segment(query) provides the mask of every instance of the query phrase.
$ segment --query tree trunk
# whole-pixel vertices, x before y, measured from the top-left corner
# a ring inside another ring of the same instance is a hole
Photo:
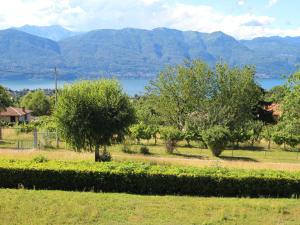
[[[2,127],[0,125],[0,140],[2,140]]]
[[[96,146],[95,151],[95,162],[100,162],[100,146]]]
[[[157,138],[156,134],[154,135],[155,145],[157,145]]]
[[[268,143],[268,148],[270,151],[271,144],[271,140],[269,140]]]
[[[187,146],[190,147],[191,147],[190,140],[189,139],[185,139],[187,143]]]

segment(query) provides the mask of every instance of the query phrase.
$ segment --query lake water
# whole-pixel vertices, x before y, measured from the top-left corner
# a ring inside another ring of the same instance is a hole
[[[13,90],[32,89],[36,89],[40,88],[45,89],[54,89],[54,80],[0,80],[0,84],[8,88]],[[120,83],[121,83],[126,93],[127,93],[132,96],[136,94],[143,94],[145,90],[144,87],[148,85],[150,80],[152,79],[149,78],[147,79],[120,79]],[[286,81],[283,79],[276,79],[270,78],[272,79],[257,79],[257,81],[264,89],[268,90],[275,86],[280,85],[281,85]],[[61,87],[65,84],[67,83],[71,83],[71,81],[58,81],[58,86]]]

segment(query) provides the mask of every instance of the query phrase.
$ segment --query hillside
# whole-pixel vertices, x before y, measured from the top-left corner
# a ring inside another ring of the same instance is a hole
[[[66,38],[77,35],[79,33],[73,32],[58,25],[48,26],[38,26],[24,25],[24,26],[17,28],[16,29],[27,33],[41,37],[50,39],[55,41],[59,41]]]
[[[113,30],[105,29],[92,31],[75,35],[65,30],[66,35],[59,36],[56,29],[46,29],[48,38],[52,37],[61,40],[57,42],[49,39],[36,36],[42,33],[31,34],[35,28],[25,32],[13,29],[4,30],[0,31],[0,70],[16,70],[21,72],[17,74],[0,72],[0,78],[9,78],[22,77],[31,78],[53,76],[45,72],[57,66],[63,79],[89,78],[101,76],[109,76],[114,75],[122,77],[135,77],[154,76],[166,66],[181,63],[185,60],[202,59],[212,66],[217,62],[226,62],[232,66],[241,66],[247,64],[256,65],[258,77],[277,77],[289,74],[296,70],[296,65],[300,63],[300,37],[291,38],[271,37],[258,38],[251,40],[237,40],[232,37],[221,32],[207,33],[188,31],[184,32],[165,28],[159,28],[151,30],[131,29]],[[24,72],[29,70],[36,72],[31,74]]]
[[[42,78],[50,69],[52,70],[55,65],[60,65],[61,60],[60,47],[57,43],[48,39],[41,38],[36,36],[12,29],[9,29],[0,31],[0,70],[8,71],[9,72],[0,72],[1,78],[18,78],[31,77]],[[17,71],[16,73],[9,71]],[[31,74],[31,71],[36,72]]]

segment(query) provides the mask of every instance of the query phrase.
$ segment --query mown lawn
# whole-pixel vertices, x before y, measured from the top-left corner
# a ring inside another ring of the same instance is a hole
[[[258,224],[270,225],[279,224],[299,224],[300,218],[300,201],[295,199],[249,199],[227,198],[206,198],[190,197],[168,196],[143,196],[123,194],[86,193],[54,191],[48,191],[0,189],[0,224],[6,225],[21,224],[142,224],[168,224],[172,225],[195,224],[249,224],[253,225]]]
[[[222,153],[221,158],[213,157],[210,151],[206,149],[179,147],[177,151],[172,155],[166,153],[162,144],[155,146],[148,146],[152,155],[145,156],[139,153],[139,146],[137,145],[132,146],[133,154],[123,153],[121,150],[122,145],[114,145],[109,147],[109,151],[112,153],[113,160],[120,161],[127,161],[150,162],[161,164],[169,164],[183,166],[187,166],[204,167],[211,166],[215,167],[218,166],[233,168],[255,169],[296,170],[300,170],[300,155],[297,160],[297,153],[293,152],[288,152],[280,150],[274,150],[267,152],[261,151],[239,150],[227,150]],[[83,160],[94,161],[94,154],[87,152],[80,153],[69,150],[19,150],[0,149],[0,159],[26,159],[31,160],[35,157],[42,155],[53,160]]]

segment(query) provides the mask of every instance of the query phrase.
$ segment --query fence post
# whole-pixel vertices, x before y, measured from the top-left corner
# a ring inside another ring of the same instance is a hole
[[[38,145],[38,140],[37,129],[34,129],[33,133],[34,139],[34,143],[32,144],[34,144],[33,148],[36,149],[37,149]]]

